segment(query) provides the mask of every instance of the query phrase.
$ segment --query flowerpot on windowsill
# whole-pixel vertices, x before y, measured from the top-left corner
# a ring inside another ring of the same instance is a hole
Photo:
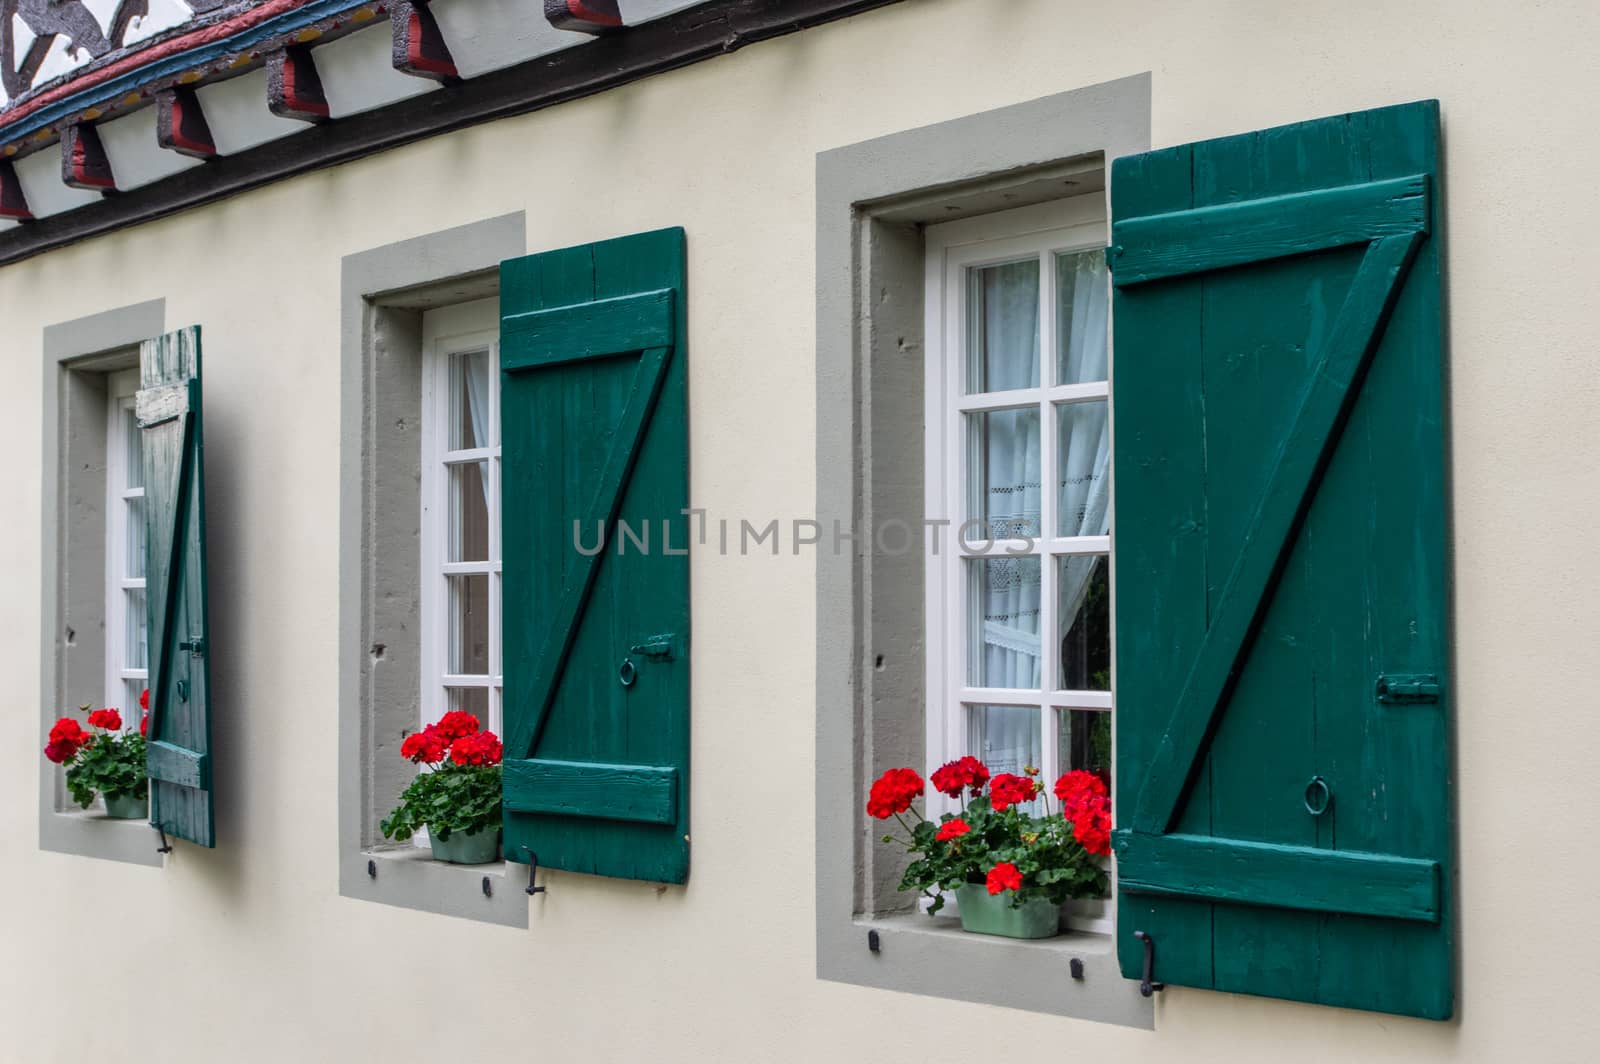
[[[440,840],[435,832],[429,831],[429,841],[434,859],[443,862],[461,864],[482,864],[494,861],[499,854],[500,828],[496,826],[471,833],[453,832],[447,840]]]
[[[1010,892],[990,896],[985,885],[968,883],[957,888],[956,895],[963,931],[1023,939],[1043,939],[1059,934],[1060,907],[1046,899],[1036,899],[1025,902],[1020,907],[1013,907]]]
[[[148,794],[110,795],[103,795],[107,818],[116,819],[148,819]]]

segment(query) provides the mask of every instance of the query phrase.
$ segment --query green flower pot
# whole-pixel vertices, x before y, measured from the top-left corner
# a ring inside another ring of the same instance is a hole
[[[134,794],[114,796],[105,795],[104,800],[107,817],[117,819],[148,819],[148,794]]]
[[[1012,907],[1012,894],[1008,892],[991,896],[983,884],[964,884],[955,890],[963,931],[1022,939],[1039,939],[1056,936],[1059,931],[1060,908],[1046,899],[1036,899],[1025,902],[1019,907]]]
[[[448,839],[442,841],[430,832],[430,843],[434,860],[459,864],[482,864],[494,861],[499,854],[500,828],[496,826],[472,833],[453,832]]]

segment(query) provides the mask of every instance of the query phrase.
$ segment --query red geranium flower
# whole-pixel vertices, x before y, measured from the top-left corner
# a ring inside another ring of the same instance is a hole
[[[71,761],[84,746],[88,744],[92,737],[89,733],[85,732],[74,718],[65,717],[60,719],[52,726],[44,752],[46,757],[54,763],[61,764]]]
[[[1110,833],[1112,827],[1108,803],[1103,799],[1094,799],[1082,808],[1072,822],[1073,835],[1086,851],[1095,856],[1107,856],[1110,852]]]
[[[895,768],[885,772],[871,787],[867,809],[870,815],[879,820],[909,810],[913,800],[923,792],[925,782],[912,768]]]
[[[450,750],[451,759],[457,764],[479,766],[500,764],[503,753],[503,746],[498,737],[492,732],[480,732],[456,739]]]
[[[1063,775],[1057,780],[1054,789],[1055,796],[1062,802],[1063,814],[1068,821],[1074,819],[1075,813],[1087,803],[1097,800],[1103,801],[1107,795],[1106,785],[1097,775],[1084,770],[1074,770]]]
[[[994,777],[990,784],[990,800],[993,808],[997,811],[1004,811],[1014,805],[1032,800],[1038,792],[1040,786],[1033,779],[1008,773],[1003,773]]]
[[[119,711],[113,707],[91,711],[87,718],[90,726],[110,731],[119,731],[123,724]]]
[[[147,710],[142,716],[140,726],[140,733],[141,737],[147,737],[149,718]]]
[[[948,841],[957,839],[971,832],[970,826],[964,821],[958,818],[947,821],[939,829],[935,836],[937,841]]]
[[[970,787],[974,794],[980,793],[990,777],[990,771],[981,761],[970,754],[957,760],[946,763],[932,773],[930,780],[935,790],[952,798],[960,798],[964,789]]]
[[[447,744],[454,741],[479,732],[480,726],[478,718],[469,712],[457,710],[446,713],[434,727],[437,733]]]
[[[443,759],[449,744],[437,731],[435,725],[429,725],[424,731],[407,736],[402,744],[400,752],[402,757],[415,763],[424,764],[436,764]]]
[[[986,879],[987,890],[990,895],[1000,894],[1007,890],[1020,890],[1022,886],[1022,877],[1016,866],[1009,862],[1002,862],[995,865],[988,873]]]
[[[149,689],[144,689],[141,694],[139,700],[139,705],[142,710],[148,711],[149,707]]]

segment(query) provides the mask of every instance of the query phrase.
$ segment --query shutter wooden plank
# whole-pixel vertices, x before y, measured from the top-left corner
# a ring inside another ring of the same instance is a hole
[[[1144,960],[1138,929],[1156,941],[1156,979],[1186,985],[1436,1018],[1452,1013],[1452,880],[1441,284],[1442,225],[1430,202],[1439,187],[1437,104],[1429,102],[1311,122],[1116,160],[1112,177],[1113,234],[1144,240],[1131,269],[1123,255],[1114,289],[1117,633],[1118,955],[1124,974],[1136,978]],[[1391,706],[1374,696],[1379,675],[1437,675],[1437,702]],[[1337,346],[1364,359],[1344,381],[1329,381],[1325,354]],[[1319,816],[1303,804],[1310,776],[1324,778],[1334,798]],[[1305,448],[1308,411],[1328,426],[1326,445]],[[1360,335],[1358,315],[1371,319],[1370,341]],[[1385,234],[1395,219],[1415,233]],[[1386,204],[1374,189],[1403,190]],[[1180,703],[1199,710],[1183,722]],[[1359,302],[1377,313],[1348,313]]]
[[[533,759],[508,762],[504,777],[504,800],[507,808],[518,813],[545,813],[670,825],[675,822],[677,813],[677,770],[672,767],[631,766]]]
[[[682,230],[664,230],[510,260],[501,266],[504,607],[507,736],[505,840],[507,857],[524,861],[536,853],[541,866],[661,882],[683,882],[688,875],[689,715],[688,503],[685,245]],[[665,657],[632,650],[664,635],[674,651]],[[620,667],[626,658],[634,670],[624,684]]]
[[[1198,757],[1237,676],[1293,542],[1292,537],[1338,439],[1340,427],[1360,387],[1361,376],[1382,335],[1382,328],[1421,236],[1416,233],[1377,240],[1367,252],[1321,358],[1312,372],[1290,436],[1278,453],[1274,471],[1251,520],[1242,551],[1229,576],[1171,720],[1157,749],[1133,819],[1134,829],[1152,834],[1170,830],[1183,799]]]
[[[208,754],[199,753],[164,741],[147,743],[147,770],[151,777],[183,787],[207,789],[210,785],[210,758]]]
[[[670,290],[639,294],[505,317],[501,326],[504,333],[524,334],[515,348],[514,362],[502,362],[502,368],[521,369],[539,365],[546,366],[593,357],[670,347],[674,334],[674,294]]]
[[[1127,836],[1118,857],[1126,871],[1119,876],[1119,889],[1134,893],[1185,895],[1264,906],[1437,923],[1440,914],[1438,862],[1358,852],[1179,835],[1152,836],[1135,833]]]
[[[1116,285],[1122,286],[1263,261],[1425,231],[1430,207],[1427,175],[1411,175],[1404,178],[1253,199],[1248,201],[1137,218],[1116,225],[1109,259]]]
[[[215,844],[210,772],[209,639],[207,616],[204,491],[199,327],[191,327],[147,341],[141,346],[141,388],[136,398],[143,454],[145,485],[147,606],[151,704],[148,728],[147,767],[151,777],[151,819],[170,836],[210,847]]]

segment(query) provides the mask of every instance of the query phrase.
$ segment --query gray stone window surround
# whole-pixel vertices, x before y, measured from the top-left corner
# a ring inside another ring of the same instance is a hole
[[[823,523],[869,530],[895,518],[917,528],[923,519],[924,419],[924,224],[1101,189],[1108,160],[1150,147],[1150,75],[1142,74],[823,152],[817,158],[817,518]],[[822,979],[1152,1029],[1155,1009],[1119,971],[1111,937],[1073,933],[1036,943],[963,933],[955,920],[922,916],[895,887],[903,866],[876,842],[883,830],[862,811],[869,782],[889,766],[922,764],[924,753],[924,559],[919,552],[887,553],[861,533],[842,551],[819,550],[817,576],[817,972]],[[1069,976],[1072,959],[1083,960],[1083,979]],[[878,950],[869,949],[869,931],[877,931]]]
[[[138,364],[138,343],[164,332],[165,301],[158,299],[48,326],[43,330],[42,551],[42,633],[40,749],[53,722],[68,709],[88,702],[99,705],[105,695],[105,589],[107,376]],[[67,799],[62,770],[40,757],[39,844],[42,850],[162,867],[157,840],[146,821],[115,820],[78,808]]]
[[[497,295],[499,262],[526,253],[525,217],[520,211],[343,257],[341,286],[340,573],[339,600],[339,882],[342,896],[526,929],[529,901],[522,884],[523,866],[456,866],[435,862],[418,846],[383,839],[378,826],[415,772],[397,753],[404,734],[417,730],[420,712],[420,462],[422,315],[426,310]]]

